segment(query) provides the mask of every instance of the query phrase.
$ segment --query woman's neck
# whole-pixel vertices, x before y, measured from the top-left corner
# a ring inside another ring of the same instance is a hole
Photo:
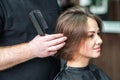
[[[76,59],[68,61],[67,62],[67,66],[74,67],[86,67],[89,63],[89,59],[87,58],[88,59],[84,58],[78,58],[80,59]]]

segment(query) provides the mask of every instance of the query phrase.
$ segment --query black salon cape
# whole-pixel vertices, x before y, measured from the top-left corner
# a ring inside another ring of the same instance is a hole
[[[92,64],[87,65],[89,66],[83,68],[79,68],[69,67],[65,66],[63,70],[57,74],[57,76],[53,79],[56,80],[111,80],[101,69],[96,66]]]
[[[36,10],[41,10],[42,13],[49,27],[47,31],[48,34],[50,34],[54,32],[54,28],[55,26],[56,20],[59,14],[59,8],[57,2],[57,0],[0,0],[0,47],[3,46],[9,46],[21,43],[27,42],[33,39],[37,34],[37,33],[34,27],[33,26],[32,22],[30,20],[28,15],[31,11]],[[9,69],[2,71],[0,71],[0,80],[52,80],[55,75],[59,72],[60,66],[60,61],[57,59],[53,57],[49,57],[47,58],[41,58],[43,59],[37,58],[33,59],[25,62],[21,64],[15,66]],[[26,53],[22,53],[20,54],[24,54]]]

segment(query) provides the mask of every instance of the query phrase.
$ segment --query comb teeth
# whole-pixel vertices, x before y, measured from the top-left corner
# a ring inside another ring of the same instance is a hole
[[[46,29],[48,29],[48,26],[41,12],[39,11],[41,10],[34,10],[30,12],[29,15],[30,18],[38,34],[43,35],[46,33]]]

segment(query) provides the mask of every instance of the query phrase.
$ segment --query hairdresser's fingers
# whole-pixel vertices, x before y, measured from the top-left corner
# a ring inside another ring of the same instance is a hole
[[[60,34],[52,34],[50,35],[46,34],[46,36],[43,36],[47,42],[48,41],[52,40],[63,37],[63,34],[59,33]]]
[[[48,47],[48,51],[57,51],[62,48],[65,44],[65,42],[52,46]]]
[[[48,46],[49,47],[53,46],[58,45],[66,41],[67,39],[67,37],[60,37],[62,38],[58,38],[47,42],[46,43]]]
[[[52,56],[58,52],[56,51],[50,51],[44,54],[42,54],[39,56],[38,57],[42,58],[50,56]]]
[[[52,56],[58,52],[56,51],[51,51],[46,55],[48,56]]]

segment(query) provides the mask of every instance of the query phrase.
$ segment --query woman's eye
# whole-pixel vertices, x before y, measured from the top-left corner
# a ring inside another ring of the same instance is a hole
[[[100,32],[96,34],[100,35],[98,36],[101,36],[101,33]]]
[[[95,36],[92,34],[87,37],[92,38]]]

